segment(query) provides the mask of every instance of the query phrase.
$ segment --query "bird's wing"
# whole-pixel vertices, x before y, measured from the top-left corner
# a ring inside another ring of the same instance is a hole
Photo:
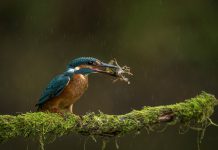
[[[54,77],[48,85],[46,89],[43,92],[37,104],[35,105],[37,106],[42,105],[51,98],[52,98],[61,94],[66,86],[67,86],[70,80],[70,77],[69,76],[59,75],[55,77]]]

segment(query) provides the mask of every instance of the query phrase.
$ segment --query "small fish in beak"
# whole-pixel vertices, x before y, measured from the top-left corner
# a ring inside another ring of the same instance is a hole
[[[125,66],[121,67],[117,62],[116,59],[111,60],[109,63],[107,63],[99,62],[92,66],[91,69],[96,72],[99,73],[107,74],[108,75],[112,76],[116,78],[113,82],[117,82],[118,80],[126,82],[129,84],[130,84],[130,82],[128,78],[127,77],[126,78],[124,74],[130,75],[134,75],[130,72],[130,67]]]

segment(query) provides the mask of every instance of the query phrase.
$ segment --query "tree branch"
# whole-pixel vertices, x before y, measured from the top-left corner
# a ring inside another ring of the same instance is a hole
[[[128,133],[133,133],[145,129],[148,131],[159,131],[169,125],[174,125],[178,123],[182,129],[190,129],[201,130],[205,129],[208,125],[212,124],[210,118],[214,111],[214,108],[218,103],[217,99],[212,95],[204,92],[194,98],[192,98],[183,102],[171,105],[152,107],[145,107],[140,110],[134,110],[129,113],[122,115],[109,115],[101,113],[97,114],[91,113],[85,115],[81,117],[73,114],[66,114],[65,117],[58,114],[38,112],[21,114],[16,116],[8,115],[0,115],[0,142],[6,141],[15,137],[20,136],[26,137],[39,138],[42,143],[47,140],[52,142],[57,137],[62,136],[66,134],[73,134],[75,133],[89,136],[96,136],[111,137],[124,135]]]

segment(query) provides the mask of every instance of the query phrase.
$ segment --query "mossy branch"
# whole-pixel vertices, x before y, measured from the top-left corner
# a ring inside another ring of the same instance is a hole
[[[57,137],[62,136],[66,134],[73,134],[75,133],[90,136],[96,136],[111,137],[124,135],[124,134],[137,132],[145,128],[148,131],[155,131],[160,130],[160,128],[164,129],[165,126],[172,125],[179,123],[181,129],[189,129],[202,130],[212,123],[209,117],[213,114],[214,108],[218,103],[217,99],[213,95],[203,92],[194,98],[192,98],[183,102],[171,105],[152,107],[145,107],[140,110],[134,110],[129,113],[122,115],[109,115],[101,113],[98,114],[90,113],[83,116],[78,116],[73,114],[69,114],[62,116],[58,114],[38,112],[21,114],[16,116],[8,115],[0,115],[0,141],[3,142],[18,136],[29,137],[40,139],[41,144],[45,141],[53,141]]]

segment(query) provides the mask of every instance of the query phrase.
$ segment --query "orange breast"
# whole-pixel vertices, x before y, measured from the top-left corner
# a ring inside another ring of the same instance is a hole
[[[74,75],[68,84],[60,95],[49,100],[43,105],[42,110],[43,111],[47,111],[45,110],[52,111],[53,111],[53,109],[63,110],[68,109],[82,96],[88,87],[88,78],[89,77],[78,74],[76,75]]]
[[[76,74],[78,75],[74,75],[67,86],[66,86],[64,90],[60,95],[59,97],[61,98],[60,103],[59,102],[60,107],[67,107],[72,104],[76,102],[84,93],[88,87],[88,77],[86,76],[80,75],[82,74]]]

